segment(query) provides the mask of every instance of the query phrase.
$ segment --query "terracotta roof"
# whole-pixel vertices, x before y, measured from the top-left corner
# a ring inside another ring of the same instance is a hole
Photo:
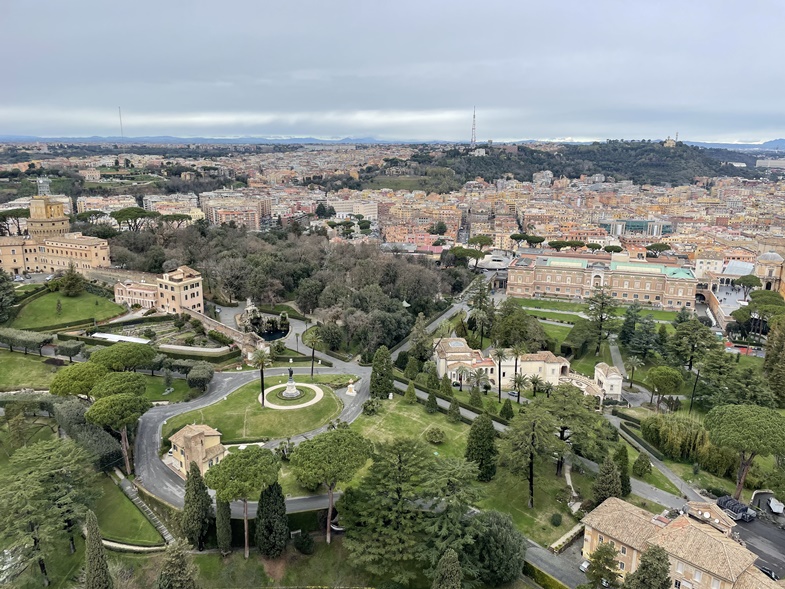
[[[185,439],[201,434],[208,436],[222,435],[219,431],[207,425],[199,424],[201,425],[189,424],[184,427],[169,438],[169,441],[179,446],[185,446]]]
[[[214,458],[217,456],[223,455],[226,451],[225,447],[219,444],[205,448],[204,456],[204,460],[209,460]]]
[[[569,361],[565,358],[554,355],[551,351],[546,350],[534,353],[524,354],[520,356],[521,361],[540,361],[548,363],[552,363],[569,364]]]
[[[615,375],[621,376],[620,371],[614,366],[610,366],[603,362],[601,362],[595,365],[595,370],[598,370],[607,377]]]
[[[752,566],[739,575],[732,589],[782,589],[784,585],[771,579],[756,568],[756,567]]]
[[[660,530],[647,541],[651,544],[661,546],[670,555],[715,576],[733,583],[755,562],[757,556],[728,537],[711,527],[699,523],[686,516],[680,516],[666,527]]]
[[[654,517],[652,513],[637,507],[617,498],[609,498],[588,514],[581,520],[585,525],[596,530],[601,534],[640,551],[645,550],[647,540],[660,530],[660,526],[652,521]]]

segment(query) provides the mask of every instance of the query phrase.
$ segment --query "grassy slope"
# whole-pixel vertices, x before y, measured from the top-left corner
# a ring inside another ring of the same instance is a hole
[[[45,364],[42,358],[35,352],[24,354],[0,349],[0,387],[0,391],[18,390],[22,388],[48,389],[57,367]]]
[[[66,297],[57,292],[47,294],[24,305],[17,316],[9,326],[20,329],[40,328],[45,326],[90,319],[103,320],[120,314],[124,308],[103,297],[84,292],[76,297]],[[58,316],[56,309],[57,299],[61,300],[62,311]]]
[[[595,356],[593,347],[586,352],[582,358],[575,360],[570,364],[572,370],[593,378],[595,365],[600,362],[604,362],[613,367],[613,362],[611,356],[609,347],[607,343],[603,343],[600,352],[600,356]],[[636,370],[636,379],[638,373]]]
[[[133,503],[127,498],[119,487],[107,476],[102,476],[100,482],[103,494],[95,506],[95,511],[102,535],[105,539],[125,543],[149,546],[164,544],[163,539],[158,532]]]

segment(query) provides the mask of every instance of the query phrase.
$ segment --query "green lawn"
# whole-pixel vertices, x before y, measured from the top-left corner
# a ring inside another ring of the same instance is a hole
[[[39,284],[33,284],[27,283],[29,284],[21,284],[15,287],[15,292],[18,296],[28,292],[35,290],[42,286]]]
[[[756,368],[758,371],[762,370],[764,359],[758,356],[738,355],[738,363],[740,366],[745,368],[750,367]]]
[[[725,490],[731,496],[735,490],[735,481],[728,479],[720,478],[702,470],[696,476],[693,472],[693,465],[665,459],[663,463],[687,483],[696,488],[701,489],[712,487]],[[752,491],[745,488],[742,492],[742,501],[749,502],[751,498]]]
[[[166,388],[165,382],[163,376],[158,376],[144,375],[147,382],[145,396],[151,401],[168,401],[172,403],[183,401],[189,390],[189,388],[185,379],[173,379],[172,384],[174,391],[166,395],[163,394]]]
[[[168,421],[163,432],[164,442],[173,433],[189,423],[209,424],[223,433],[222,443],[240,443],[258,441],[263,438],[283,438],[315,429],[339,416],[342,409],[342,403],[334,394],[329,386],[322,386],[324,398],[314,405],[296,410],[278,410],[262,407],[258,400],[261,384],[257,381],[253,381],[232,393],[224,400],[203,409],[192,411],[178,416]],[[336,386],[348,381],[349,375],[316,375],[313,382]],[[284,377],[266,379],[267,387],[284,381]],[[295,375],[295,382],[311,382],[310,377]]]
[[[100,482],[103,494],[95,506],[95,511],[102,535],[105,539],[123,543],[147,546],[163,545],[164,541],[158,532],[142,513],[112,480],[109,476],[102,476]]]
[[[44,358],[39,357],[37,353],[33,352],[26,355],[20,352],[12,352],[5,350],[0,350],[0,365],[2,369],[0,373],[0,391],[6,391],[17,390],[21,388],[49,389],[48,388],[58,367],[44,363]]]
[[[564,313],[545,311],[525,309],[528,314],[539,319],[543,319],[570,323],[574,324],[578,320],[582,318],[578,315],[569,313]]]
[[[546,334],[556,342],[556,353],[560,351],[562,343],[572,329],[572,326],[564,326],[542,323],[541,321],[541,325]]]
[[[587,305],[583,303],[577,303],[565,301],[546,300],[525,298],[515,298],[514,300],[524,308],[566,311],[579,312],[583,312],[587,309]]]
[[[106,298],[84,292],[75,297],[66,297],[54,291],[32,301],[22,307],[17,317],[11,322],[10,327],[21,329],[41,328],[51,325],[87,320],[93,318],[99,321],[119,315],[124,311],[124,307],[118,305]],[[58,299],[61,301],[61,314],[57,314],[56,308]]]
[[[601,344],[600,356],[594,356],[594,348],[592,345],[581,358],[571,362],[571,369],[587,376],[593,379],[594,373],[594,368],[597,363],[604,362],[610,366],[614,365],[611,357],[609,345],[606,343]],[[636,369],[636,380],[638,373]]]

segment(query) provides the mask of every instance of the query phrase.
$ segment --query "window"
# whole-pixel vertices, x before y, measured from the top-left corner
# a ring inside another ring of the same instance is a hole
[[[674,585],[675,589],[679,589],[681,586],[681,582],[678,580],[677,579],[674,583]]]
[[[683,573],[684,571],[684,563],[680,561],[677,561],[676,568],[676,572],[679,573]]]
[[[603,543],[604,541],[603,535],[602,537],[600,534],[599,539],[599,543]]]
[[[720,581],[717,579],[712,579],[711,588],[714,589],[720,589]]]
[[[620,570],[624,570],[625,568],[624,562],[618,561],[618,567]]]
[[[627,550],[626,546],[621,546],[621,547],[620,551],[622,555],[626,555],[627,554]]]
[[[696,583],[700,583],[702,579],[702,573],[701,571],[696,569],[694,572],[693,579]]]

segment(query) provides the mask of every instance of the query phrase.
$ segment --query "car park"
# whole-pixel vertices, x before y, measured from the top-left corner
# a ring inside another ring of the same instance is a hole
[[[770,569],[766,567],[758,567],[759,570],[764,574],[770,578],[775,581],[779,581],[779,576]]]

